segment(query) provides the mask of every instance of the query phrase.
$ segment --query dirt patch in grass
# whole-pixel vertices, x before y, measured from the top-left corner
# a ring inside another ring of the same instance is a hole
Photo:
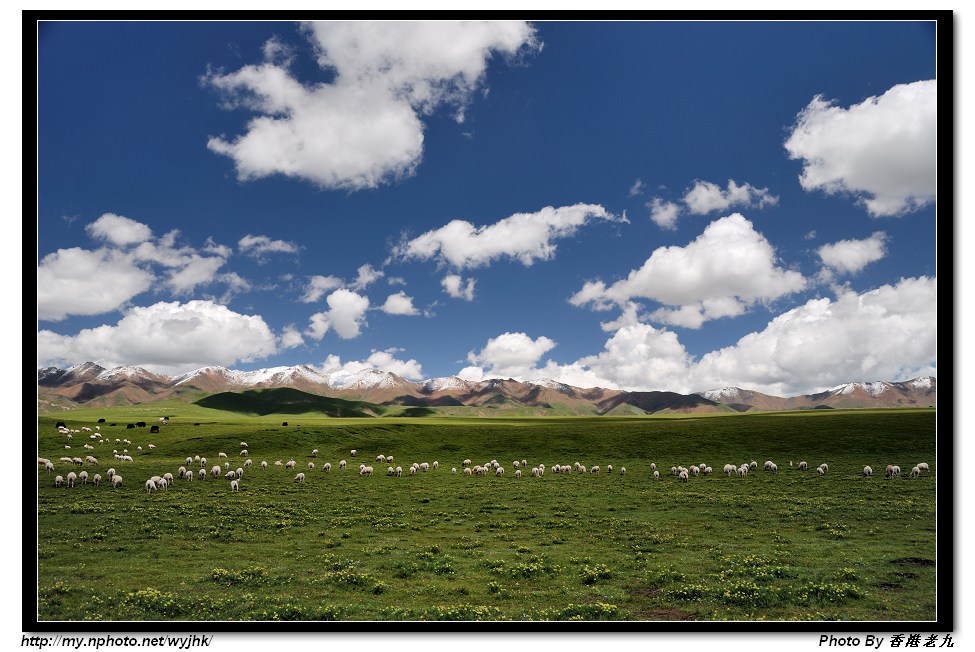
[[[904,566],[923,567],[936,565],[935,561],[930,559],[915,557],[907,557],[891,560],[890,563]]]
[[[662,591],[658,588],[652,587],[642,587],[640,588],[630,588],[626,590],[631,596],[640,597],[655,597]]]
[[[886,582],[881,582],[874,585],[883,590],[899,592],[905,590],[905,587],[899,584]]]

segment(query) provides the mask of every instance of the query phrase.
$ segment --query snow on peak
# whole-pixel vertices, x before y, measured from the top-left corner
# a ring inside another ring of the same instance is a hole
[[[434,378],[423,382],[423,389],[430,393],[434,393],[442,391],[455,390],[465,390],[469,388],[469,384],[456,376]]]
[[[134,366],[122,366],[100,372],[97,377],[100,380],[109,380],[120,377],[130,379],[144,377],[150,375],[148,371],[140,367]]]
[[[404,381],[394,374],[374,368],[359,371],[354,373],[346,370],[342,370],[328,374],[328,381],[332,387],[339,389],[363,389],[396,387],[403,385]]]
[[[724,399],[731,399],[739,397],[740,389],[736,387],[723,387],[705,391],[699,394],[701,396],[708,400],[717,401]]]
[[[828,390],[829,393],[836,395],[840,394],[847,395],[854,393],[858,389],[863,391],[874,397],[878,396],[891,387],[890,383],[882,381],[877,381],[873,382],[856,382],[848,383],[834,387]]]
[[[923,389],[928,389],[932,388],[933,384],[933,378],[930,376],[916,378],[909,382],[914,388]]]
[[[564,383],[548,378],[540,378],[525,381],[528,384],[545,387],[561,392],[566,393],[571,392],[571,387]]]

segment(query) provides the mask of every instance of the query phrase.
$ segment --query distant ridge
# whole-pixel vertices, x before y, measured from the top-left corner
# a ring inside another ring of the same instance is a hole
[[[406,407],[418,415],[446,410],[450,413],[589,416],[769,411],[802,409],[912,407],[937,406],[937,378],[927,376],[900,382],[875,381],[845,383],[820,393],[789,397],[778,397],[738,387],[724,387],[688,395],[667,391],[635,392],[602,388],[580,388],[544,378],[525,382],[509,379],[492,379],[476,382],[450,377],[411,382],[393,373],[369,368],[356,373],[345,371],[324,374],[306,365],[269,368],[245,372],[212,365],[172,377],[153,373],[135,365],[106,369],[89,361],[66,369],[47,367],[37,371],[38,409],[40,413],[85,408],[140,404],[168,400],[198,401],[209,395],[245,395],[250,402],[264,400],[252,390],[288,388],[309,396],[349,403],[341,409],[362,411],[364,416],[377,416],[384,406]],[[264,407],[235,403],[236,399],[225,396],[220,400],[255,414]],[[338,404],[317,403],[316,411],[338,410]],[[303,398],[303,406],[315,403]]]

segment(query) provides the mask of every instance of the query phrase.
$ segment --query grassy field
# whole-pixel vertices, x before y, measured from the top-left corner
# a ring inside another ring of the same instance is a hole
[[[103,474],[112,466],[125,478],[122,486],[55,488],[53,474],[37,470],[38,620],[668,620],[932,620],[936,618],[936,485],[935,410],[827,411],[674,418],[456,419],[327,419],[308,414],[245,418],[186,404],[63,413],[39,418],[38,454],[54,461],[57,475],[82,469]],[[188,456],[203,455],[209,469],[225,451],[233,469],[243,465],[239,443],[246,440],[252,462],[234,494],[224,478],[176,482],[166,491],[148,495],[143,485],[150,476],[176,472]],[[513,459],[536,464],[601,465],[603,473],[514,478]],[[389,478],[378,454],[394,454],[396,465],[440,461],[438,470]],[[464,477],[461,462],[468,457],[477,465],[496,458],[505,469],[504,477]],[[668,473],[672,465],[711,464],[715,474],[682,483]],[[68,438],[56,432],[55,421],[64,419],[70,428],[94,427],[99,416],[106,443],[96,444],[85,431]],[[759,468],[743,479],[723,476],[723,464],[756,460]],[[154,425],[164,413],[172,418],[157,435],[125,423],[141,420]],[[96,455],[100,466],[72,467],[59,457]],[[296,473],[273,464],[293,458],[307,477],[303,485],[292,482]],[[926,460],[932,469],[917,480],[906,477],[912,465]],[[881,476],[887,463],[899,464],[905,475],[887,481]],[[111,451],[127,448],[135,461],[117,462]],[[359,463],[375,466],[375,476],[359,477]],[[767,458],[778,463],[777,475],[761,471]],[[809,461],[810,471],[799,472],[790,462]],[[662,471],[660,481],[651,480],[651,461]],[[875,477],[860,476],[865,464],[873,465]],[[829,472],[820,478],[814,468],[828,462]],[[334,468],[342,457],[351,463],[344,472]]]

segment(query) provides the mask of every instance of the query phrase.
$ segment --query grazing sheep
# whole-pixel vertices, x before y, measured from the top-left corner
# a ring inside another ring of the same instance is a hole
[[[237,479],[237,476],[235,471],[228,471],[225,475],[225,479],[229,480],[233,480]]]
[[[243,449],[249,448],[249,446],[246,442],[242,441],[240,443],[240,448]]]
[[[230,483],[230,488],[232,492],[239,492],[239,480],[234,479]]]
[[[222,470],[223,469],[219,466],[214,465],[211,469],[210,473],[214,478],[218,477]]]
[[[111,479],[116,473],[116,470],[113,468],[109,468],[106,473],[107,477]]]
[[[169,483],[164,477],[157,482],[157,486],[162,489],[167,490],[168,490],[168,487]]]
[[[659,480],[660,478],[660,476],[659,471],[655,470],[653,472],[653,476],[654,480]]]
[[[267,461],[262,461],[260,465],[262,470],[266,470],[268,466],[268,465]]]
[[[274,462],[275,467],[276,466],[284,466],[284,462],[282,460],[278,460]]]
[[[692,465],[689,470],[689,471],[692,475],[696,476],[700,474],[700,469],[701,468],[696,465]]]
[[[346,460],[342,459],[339,463],[339,467],[340,469],[344,469],[347,467],[347,463]]]
[[[688,482],[689,478],[689,474],[686,470],[682,470],[679,475],[678,477],[680,481],[684,482]]]
[[[495,470],[495,474],[497,478],[503,476],[504,472],[504,468],[500,466]]]
[[[458,473],[457,472],[456,466],[451,468],[451,473],[454,474]]]
[[[218,458],[226,458],[228,457],[226,453],[222,452],[219,452],[218,454]]]
[[[820,476],[824,475],[826,472],[826,470],[821,466],[819,467],[817,467],[817,474]]]
[[[676,466],[672,466],[670,472],[671,475],[678,475],[679,472],[677,467]]]
[[[824,473],[828,471],[828,466],[826,463],[822,463],[818,468],[822,468]]]
[[[432,468],[436,470],[439,466],[439,462],[435,460],[432,464]]]
[[[416,464],[410,466],[409,471],[410,475],[414,475],[418,472],[419,468]]]
[[[472,471],[471,467],[464,467],[464,469],[463,471],[466,476],[470,476],[472,475]]]
[[[773,463],[771,460],[767,460],[763,465],[763,470],[764,470],[768,471]]]
[[[805,461],[800,461],[797,466],[798,470],[807,470],[808,466],[807,462]]]
[[[300,473],[297,473],[293,481],[293,482],[298,483],[303,483],[305,479],[305,474],[302,472],[298,472]]]
[[[869,465],[864,467],[863,472],[862,472],[864,477],[871,477],[873,472],[872,468]]]
[[[102,478],[101,475],[96,473],[92,478],[93,485],[95,486],[99,486]]]
[[[313,470],[315,467],[315,463],[313,462],[308,462],[308,468],[309,470]]]
[[[78,476],[78,477],[82,482],[82,484],[87,484],[88,476],[88,472],[86,471],[81,471]]]
[[[394,476],[395,474],[395,468],[391,466],[390,465],[387,469],[387,476]]]
[[[381,454],[376,457],[376,461],[381,463],[385,463],[386,462],[386,458],[384,454]]]
[[[246,449],[242,449],[240,452],[240,456],[245,457],[248,455],[248,450]]]
[[[193,481],[194,479],[194,475],[192,471],[186,473],[185,477],[187,481]]]
[[[470,467],[472,463],[473,462],[469,459],[464,459],[462,463],[462,466],[465,467]]]
[[[723,473],[729,476],[736,471],[736,467],[732,464],[725,464],[723,468]]]
[[[599,474],[600,472],[600,467],[597,465],[592,467],[589,471],[592,474]]]
[[[918,466],[914,466],[911,470],[909,474],[911,478],[916,478],[920,476],[921,472],[920,468]]]
[[[625,467],[621,467],[620,470],[620,475],[625,475],[626,471],[626,469]]]
[[[243,468],[239,467],[236,470],[236,472],[237,478],[241,478],[243,474]]]
[[[75,483],[77,479],[77,475],[73,472],[69,472],[66,477],[67,487],[74,487]]]
[[[118,487],[122,485],[123,479],[121,475],[117,474],[111,477],[111,482],[113,489]]]
[[[157,491],[157,486],[154,480],[150,479],[146,481],[145,486],[147,493],[150,494]]]
[[[186,477],[186,468],[185,466],[181,466],[177,471],[179,477],[184,478]]]
[[[403,472],[402,466],[397,466],[395,469],[395,473],[396,477],[401,477]]]
[[[736,470],[739,477],[743,477],[742,478],[746,476],[749,470],[749,465],[745,464],[744,464]]]
[[[207,476],[207,474],[206,469],[199,469],[198,474],[198,476],[200,480],[204,480]]]
[[[191,457],[187,457],[186,460],[186,466],[192,466],[193,464],[193,458]]]
[[[371,476],[373,472],[373,467],[371,466],[365,466],[360,469],[360,476],[364,475],[368,475]]]
[[[54,471],[54,466],[52,462],[48,461],[46,461],[45,466],[46,471],[49,473]]]
[[[54,480],[54,481],[56,487],[60,487],[64,484],[64,479],[61,475],[57,475]]]
[[[311,453],[312,456],[317,456],[319,452],[320,451],[316,448],[317,449],[313,449]]]
[[[162,476],[167,482],[171,483],[173,480],[173,476],[172,474],[167,472]]]
[[[351,449],[350,454],[351,456],[355,457],[357,453],[357,450],[355,449]]]
[[[252,459],[248,458],[244,463],[244,468],[248,468],[252,466],[253,464]]]
[[[520,468],[514,471],[514,477],[517,479],[522,477],[522,472]]]
[[[513,468],[517,469],[520,467],[520,463],[518,460],[514,460],[512,463]]]
[[[284,466],[288,469],[294,469],[296,465],[296,461],[294,459],[290,459]]]
[[[331,468],[331,463],[327,462],[323,464],[322,469],[324,472],[330,472]]]
[[[767,470],[774,474],[777,474],[777,465],[774,463],[770,463],[770,465]]]
[[[538,467],[532,468],[531,475],[533,477],[540,477],[541,475],[541,469]]]
[[[223,468],[229,469],[230,468],[230,464],[229,461],[224,463]]]
[[[921,471],[928,471],[929,467],[927,463],[922,462],[917,465],[917,468]]]
[[[206,466],[207,460],[205,457],[200,457],[198,461],[200,462],[201,466],[202,467]]]

